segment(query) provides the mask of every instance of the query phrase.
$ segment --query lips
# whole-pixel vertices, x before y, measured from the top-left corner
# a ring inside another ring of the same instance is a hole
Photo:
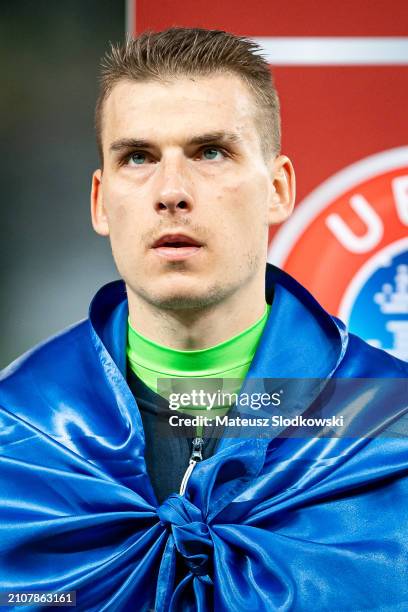
[[[153,243],[153,248],[166,247],[175,248],[192,247],[200,247],[203,245],[198,241],[191,237],[184,234],[166,234],[161,237]]]
[[[165,234],[153,243],[152,247],[155,254],[164,259],[170,261],[178,261],[183,260],[199,253],[202,251],[203,244],[188,235],[176,233],[174,234]]]

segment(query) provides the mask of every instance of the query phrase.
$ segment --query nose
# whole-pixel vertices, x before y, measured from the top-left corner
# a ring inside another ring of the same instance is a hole
[[[183,214],[192,210],[193,206],[193,199],[191,183],[188,171],[182,160],[174,158],[170,160],[162,160],[162,168],[158,178],[159,182],[155,202],[155,210],[160,214],[179,214],[183,210]]]

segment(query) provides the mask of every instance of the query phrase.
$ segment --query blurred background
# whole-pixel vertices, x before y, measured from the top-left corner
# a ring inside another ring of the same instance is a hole
[[[110,41],[122,40],[125,29],[125,3],[120,0],[72,0],[68,2],[30,1],[0,3],[0,52],[1,74],[0,113],[1,185],[1,288],[0,317],[1,323],[0,368],[34,344],[65,326],[86,316],[90,299],[101,285],[117,277],[107,241],[94,233],[90,223],[89,208],[90,176],[98,164],[93,128],[93,115],[97,89],[96,77],[99,60]]]

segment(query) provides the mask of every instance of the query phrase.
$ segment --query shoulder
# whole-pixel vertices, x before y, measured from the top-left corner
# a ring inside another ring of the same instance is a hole
[[[356,377],[379,378],[408,378],[408,363],[403,361],[383,350],[372,346],[362,339],[354,334],[349,332],[348,337],[347,349],[339,371],[340,376],[347,375],[346,370],[351,367],[356,372],[352,375]]]
[[[52,382],[57,385],[62,379],[68,381],[71,375],[78,371],[80,364],[92,359],[93,347],[89,320],[85,319],[63,330],[57,334],[45,340],[22,355],[0,372],[0,404],[5,407],[20,397],[25,397],[34,395],[45,385]]]

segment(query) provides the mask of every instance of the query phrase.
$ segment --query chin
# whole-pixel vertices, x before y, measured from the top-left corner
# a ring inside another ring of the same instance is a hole
[[[153,296],[150,296],[150,303],[155,306],[164,310],[191,310],[200,309],[212,305],[214,302],[208,294],[200,294],[184,292],[173,292],[170,294],[165,294]]]
[[[147,302],[159,309],[179,311],[186,310],[198,310],[215,305],[225,299],[227,291],[225,285],[211,285],[208,283],[179,283],[175,282],[162,287],[154,286],[150,292],[147,287],[136,292]]]

